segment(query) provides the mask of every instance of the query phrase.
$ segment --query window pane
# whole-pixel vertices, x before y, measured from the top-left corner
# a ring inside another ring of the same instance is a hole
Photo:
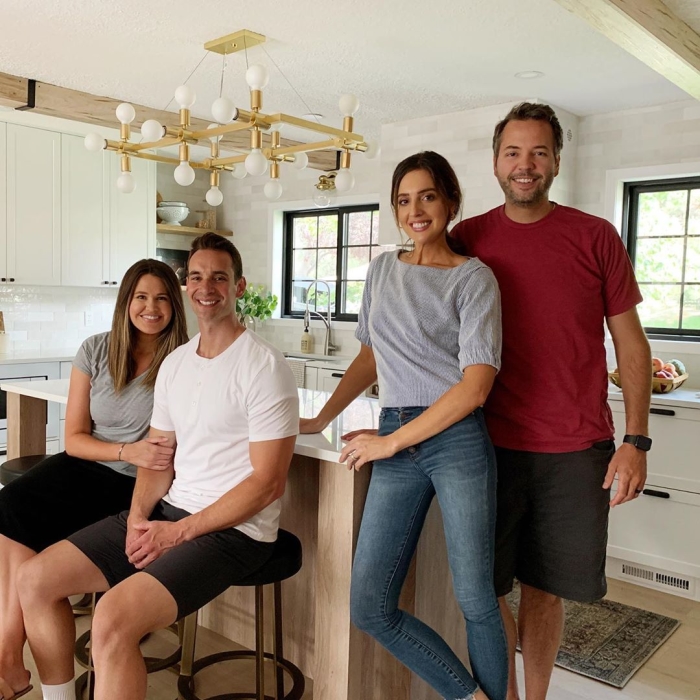
[[[688,235],[700,235],[700,189],[691,190],[690,197],[688,227]]]
[[[647,282],[682,282],[682,268],[684,249],[684,238],[655,238],[653,239],[641,239],[637,241],[637,245],[635,265],[637,279],[642,283]]]
[[[335,281],[337,276],[337,249],[319,249],[318,254],[317,278],[329,281]]]
[[[371,241],[371,211],[363,212],[352,212],[347,215],[347,225],[348,229],[347,236],[347,245],[368,245]]]
[[[328,303],[328,291],[323,283],[312,288],[309,293],[309,308],[313,309],[325,315],[327,313]],[[329,283],[331,291],[331,310],[333,314],[335,311],[335,292],[336,286],[335,282]]]
[[[291,299],[290,308],[291,312],[302,312],[305,310],[306,298],[306,291],[310,283],[310,280],[293,280],[292,283]]]
[[[292,279],[314,279],[317,277],[316,270],[316,259],[317,253],[316,249],[303,249],[294,251],[294,255],[292,275]]]
[[[698,237],[690,237],[687,239],[686,262],[686,267],[685,282],[700,282],[700,236]]]
[[[347,314],[359,314],[364,286],[364,281],[351,281],[346,283],[346,293],[345,308],[344,312]]]
[[[310,217],[296,218],[293,219],[293,229],[294,233],[293,240],[293,248],[309,248],[316,247],[317,243],[317,217],[311,215]]]
[[[669,328],[678,329],[679,325],[681,285],[640,285],[644,300],[638,308],[642,324],[646,327]]]
[[[346,279],[355,280],[365,280],[370,257],[369,256],[370,251],[369,247],[356,247],[347,249]]]
[[[685,222],[688,190],[678,190],[676,191],[640,193],[639,198],[637,233],[638,238],[650,236],[685,236]]]
[[[700,330],[700,286],[686,286],[684,294],[683,323],[683,328],[690,330]]]
[[[337,213],[336,214],[328,215],[319,216],[319,228],[318,243],[319,247],[337,247],[338,217]]]
[[[378,243],[379,225],[379,212],[380,211],[376,210],[372,212],[372,236],[371,241],[374,245]]]

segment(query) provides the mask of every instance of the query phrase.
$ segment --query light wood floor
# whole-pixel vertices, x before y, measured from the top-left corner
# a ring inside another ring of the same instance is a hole
[[[700,700],[700,603],[610,579],[608,598],[679,619],[683,624],[635,675],[622,691],[561,669],[555,669],[548,700]],[[236,676],[233,675],[233,666],[209,669],[198,676],[201,680],[200,688],[203,695],[240,691],[252,687],[254,670],[252,664],[236,662]],[[169,671],[149,675],[149,700],[173,700],[176,696],[176,676]],[[237,647],[231,641],[202,628],[198,635],[197,656]],[[148,642],[148,653],[159,654],[161,649],[167,651],[171,638],[168,633],[161,633],[157,638]],[[41,700],[41,694],[38,687],[25,696],[26,700]],[[309,681],[303,700],[312,700],[313,692]],[[28,650],[25,656],[34,676],[38,680]],[[522,691],[522,659],[518,657],[520,683]],[[79,624],[79,630],[86,623],[83,619]],[[392,697],[384,700],[406,700]]]

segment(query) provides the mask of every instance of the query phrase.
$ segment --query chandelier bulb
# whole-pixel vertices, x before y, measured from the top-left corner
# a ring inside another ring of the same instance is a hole
[[[296,169],[301,170],[305,169],[307,166],[309,161],[308,156],[306,152],[300,152],[295,154],[295,159],[293,165]]]
[[[253,64],[246,70],[245,78],[248,85],[251,90],[263,90],[267,85],[269,81],[269,73],[266,67],[260,64]]]
[[[313,196],[313,201],[314,205],[320,208],[326,208],[330,206],[333,200],[333,197],[331,193],[327,191],[317,191]]]
[[[212,143],[220,141],[222,137],[222,135],[213,135],[215,136],[210,136],[209,139]],[[214,129],[219,127],[219,124],[218,124],[213,123],[208,125],[207,129]]]
[[[117,119],[123,124],[130,124],[134,120],[136,115],[134,107],[128,103],[120,103],[115,111]]]
[[[88,151],[92,151],[94,152],[102,150],[106,147],[106,140],[102,136],[98,134],[93,132],[86,135],[84,142],[85,147]]]
[[[148,143],[159,141],[164,135],[164,128],[155,118],[144,121],[141,127],[141,134],[144,141]]]
[[[367,158],[371,160],[376,158],[380,153],[381,149],[378,141],[373,140],[367,142],[367,149],[364,154]]]
[[[347,117],[352,117],[356,113],[359,108],[359,100],[354,94],[343,94],[339,100],[339,108],[342,116]]]
[[[347,168],[340,168],[335,178],[335,186],[338,191],[343,192],[350,191],[354,187],[355,179],[351,171]]]
[[[118,191],[124,194],[129,194],[133,192],[136,187],[136,183],[131,173],[129,172],[124,172],[117,178],[116,184]]]
[[[283,191],[283,187],[277,178],[271,179],[266,183],[264,187],[264,191],[265,197],[269,200],[273,201],[279,199]]]
[[[181,85],[175,90],[174,97],[175,100],[181,109],[188,109],[196,102],[196,94],[192,88],[187,85]]]
[[[218,186],[212,186],[207,192],[205,196],[207,203],[211,206],[215,207],[220,205],[223,201],[223,195]]]
[[[195,171],[189,164],[187,161],[181,161],[174,171],[174,178],[177,183],[182,186],[189,186],[194,182],[195,176]]]
[[[260,148],[256,149],[253,149],[248,155],[245,160],[245,170],[252,176],[259,176],[264,174],[267,170],[268,162]]]
[[[242,180],[248,175],[247,171],[243,163],[236,163],[233,167],[232,172],[232,176],[236,179]]]
[[[220,97],[214,101],[211,108],[211,112],[214,120],[220,124],[226,124],[232,121],[236,112],[235,106],[229,98],[225,97]]]

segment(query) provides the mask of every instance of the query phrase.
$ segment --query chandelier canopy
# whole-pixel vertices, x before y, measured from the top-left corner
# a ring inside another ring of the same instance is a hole
[[[253,64],[248,67],[245,76],[250,92],[250,110],[238,109],[228,97],[221,96],[214,101],[211,110],[215,121],[205,130],[192,130],[190,126],[190,110],[196,99],[195,92],[186,83],[175,90],[174,98],[179,107],[179,125],[173,126],[163,125],[155,119],[147,119],[141,126],[142,143],[130,143],[131,125],[136,115],[134,107],[126,102],[116,108],[116,116],[120,124],[120,141],[109,140],[94,132],[85,137],[85,147],[90,151],[109,150],[120,154],[121,174],[117,181],[117,188],[124,193],[134,192],[136,183],[131,173],[131,157],[137,157],[175,165],[174,178],[181,186],[191,185],[195,178],[195,168],[210,171],[210,188],[205,197],[210,206],[218,206],[224,199],[219,187],[221,172],[229,171],[237,178],[263,175],[269,170],[270,178],[263,191],[269,200],[279,199],[283,189],[279,179],[281,163],[289,163],[299,170],[307,166],[309,152],[327,149],[339,150],[339,167],[334,177],[334,188],[340,192],[349,191],[354,185],[354,177],[350,170],[352,151],[359,151],[372,158],[378,153],[378,146],[365,141],[362,135],[354,132],[354,115],[359,107],[359,100],[352,94],[341,95],[338,105],[344,120],[340,129],[283,113],[265,114],[261,111],[263,102],[262,92],[270,79],[265,65]],[[265,41],[265,36],[246,30],[242,30],[204,44],[206,50],[225,55],[250,48]],[[250,133],[249,149],[241,154],[221,157],[218,140],[224,135],[246,130]],[[289,146],[280,146],[280,129],[285,124],[306,129],[319,135],[320,140]],[[210,146],[210,157],[200,161],[190,159],[190,145],[208,139]],[[174,159],[151,151],[175,145],[179,146],[179,159]],[[263,133],[270,133],[269,146],[263,146]]]

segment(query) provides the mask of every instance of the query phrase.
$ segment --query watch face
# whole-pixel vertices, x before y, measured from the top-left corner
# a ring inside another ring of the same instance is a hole
[[[633,445],[637,448],[643,451],[649,451],[652,445],[652,439],[646,436],[640,435],[627,435],[624,437],[624,441]]]

